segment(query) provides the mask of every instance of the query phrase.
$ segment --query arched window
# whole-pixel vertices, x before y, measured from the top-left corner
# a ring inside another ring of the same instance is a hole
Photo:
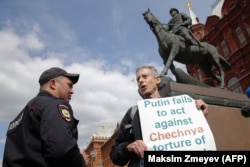
[[[236,30],[236,34],[240,42],[240,44],[244,46],[245,44],[246,46],[246,39],[240,27],[237,27]]]
[[[233,77],[229,79],[228,84],[228,89],[233,92],[238,93],[243,93],[240,83],[239,83],[237,78]]]

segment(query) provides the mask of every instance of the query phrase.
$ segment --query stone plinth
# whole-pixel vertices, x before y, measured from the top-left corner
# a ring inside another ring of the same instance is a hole
[[[209,113],[207,117],[207,119],[214,136],[217,148],[217,150],[250,150],[250,118],[245,118],[247,117],[242,116],[239,108],[228,107],[211,105],[209,107]]]
[[[245,94],[241,94],[235,93],[217,88],[210,88],[200,87],[186,84],[182,84],[171,82],[161,91],[161,95],[165,97],[168,96],[174,96],[178,95],[187,94],[195,99],[203,99],[209,106],[209,113],[207,119],[214,136],[217,148],[217,150],[250,150],[250,117],[244,117],[241,113],[241,107],[244,105],[250,105],[250,101]]]
[[[250,99],[247,98],[245,94],[234,93],[224,89],[208,87],[203,87],[185,84],[182,84],[174,82],[169,82],[161,91],[161,96],[165,97],[170,96],[174,96],[178,95],[187,94],[195,99],[202,99],[207,103],[209,104],[223,106],[240,108],[245,105],[250,105]]]

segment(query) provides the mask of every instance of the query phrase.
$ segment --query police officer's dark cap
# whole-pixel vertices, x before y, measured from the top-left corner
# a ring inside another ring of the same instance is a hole
[[[64,76],[70,79],[74,85],[78,80],[79,78],[79,74],[69,73],[62,69],[57,67],[53,67],[47,70],[42,73],[39,79],[39,82],[41,86],[46,83],[52,79],[57,77],[60,76]]]
[[[174,11],[177,11],[175,12],[179,13],[179,10],[175,8],[171,8],[169,12],[170,14]]]

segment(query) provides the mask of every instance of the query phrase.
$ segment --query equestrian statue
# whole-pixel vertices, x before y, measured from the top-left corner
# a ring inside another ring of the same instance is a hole
[[[173,32],[173,28],[177,26],[172,25],[172,22],[164,26],[153,14],[149,8],[143,15],[145,20],[156,37],[159,46],[158,51],[162,59],[163,59],[164,67],[160,75],[163,76],[167,75],[169,68],[174,74],[175,70],[175,66],[173,65],[173,61],[179,62],[183,64],[199,64],[199,67],[207,74],[220,83],[220,88],[225,88],[224,77],[224,72],[222,68],[223,66],[226,71],[231,69],[230,65],[219,53],[216,47],[208,43],[198,41],[190,31],[191,36],[188,36],[183,33],[185,36]],[[179,10],[172,8],[169,13],[173,16],[179,14]],[[218,74],[214,73],[211,68],[214,66]],[[172,32],[170,31],[172,26]],[[175,31],[178,32],[179,30]]]

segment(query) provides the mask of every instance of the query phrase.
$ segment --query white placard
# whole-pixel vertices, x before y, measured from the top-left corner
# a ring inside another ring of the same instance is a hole
[[[187,95],[182,95],[180,96],[176,96],[164,98],[148,99],[142,100],[138,102],[139,113],[142,131],[143,140],[146,144],[148,146],[148,150],[156,151],[160,151],[173,150],[171,151],[180,150],[216,150],[216,146],[212,132],[202,111],[197,109],[195,105],[195,100]]]

